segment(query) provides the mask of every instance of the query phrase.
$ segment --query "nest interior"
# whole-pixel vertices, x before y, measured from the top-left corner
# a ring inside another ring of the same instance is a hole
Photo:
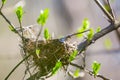
[[[39,55],[36,54],[36,43],[34,41],[30,40],[28,40],[28,41],[25,47],[26,47],[27,53],[27,54],[31,54],[32,57],[31,57],[35,66],[38,67],[39,73],[39,77],[48,75],[53,69],[57,61],[60,60],[62,63],[62,65],[67,65],[69,64],[68,60],[70,55],[75,49],[75,47],[70,45],[70,44],[66,42],[62,42],[58,39],[54,39],[52,40],[46,40],[48,41],[40,40],[38,41],[38,45],[37,47],[40,51]]]

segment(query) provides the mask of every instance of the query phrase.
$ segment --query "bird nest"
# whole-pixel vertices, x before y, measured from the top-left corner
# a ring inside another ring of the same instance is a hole
[[[36,54],[36,42],[31,40],[28,40],[25,46],[25,51],[23,51],[28,53],[26,53],[27,55],[31,54],[31,56],[26,60],[30,63],[34,64],[34,65],[37,69],[37,71],[34,76],[33,79],[36,79],[36,77],[39,78],[45,76],[46,76],[51,73],[57,62],[59,59],[62,63],[62,66],[68,65],[69,63],[69,57],[71,53],[75,50],[76,50],[75,46],[72,45],[66,41],[62,42],[61,43],[60,39],[51,39],[53,40],[49,40],[43,41],[45,40],[39,40],[37,44],[37,49],[41,50],[40,51],[40,53],[38,54]]]

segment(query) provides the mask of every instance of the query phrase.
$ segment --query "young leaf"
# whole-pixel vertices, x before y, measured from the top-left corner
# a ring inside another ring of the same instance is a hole
[[[45,25],[47,18],[48,20],[49,13],[49,9],[45,9],[43,12],[42,10],[37,20],[37,23],[43,26],[44,26],[44,23]]]
[[[89,41],[90,40],[92,39],[94,34],[94,31],[91,27],[90,30],[87,36]]]
[[[11,26],[9,26],[9,29],[12,31],[14,31],[14,28]]]
[[[71,54],[69,58],[69,62],[73,61],[76,57],[78,53],[77,49],[76,51],[75,49],[72,54]]]
[[[45,27],[44,32],[44,37],[47,41],[50,37],[50,35],[47,27],[46,29]]]
[[[90,23],[87,18],[85,18],[82,23],[82,25],[78,30],[77,32],[82,32],[88,29],[89,29]],[[83,33],[79,34],[77,34],[78,39],[79,38],[83,36]]]
[[[82,26],[83,30],[87,30],[89,28],[90,24],[90,23],[87,18],[85,18],[82,23]]]
[[[97,27],[96,31],[97,33],[101,31],[101,27]]]
[[[39,59],[40,49],[36,49],[36,54],[38,57]]]
[[[92,65],[92,68],[94,76],[95,76],[95,78],[98,73],[101,67],[101,64],[95,61],[94,61]]]
[[[2,4],[5,4],[6,2],[6,0],[2,0]]]
[[[108,4],[107,4],[105,5],[104,6],[107,11],[110,11],[110,8]]]
[[[21,22],[22,20],[23,13],[23,9],[20,5],[18,8],[17,6],[16,13],[17,16],[19,21]]]
[[[112,47],[112,43],[110,39],[108,37],[106,40],[105,38],[104,44],[106,48],[107,49],[111,49]]]
[[[68,74],[75,79],[76,78],[80,77],[80,69],[76,69],[74,72],[74,73],[69,71]]]
[[[59,59],[52,71],[52,75],[56,74],[56,72],[62,67],[62,63]]]
[[[85,30],[81,27],[80,27],[77,32],[83,32]],[[83,35],[83,33],[75,35],[79,38],[81,38]]]
[[[11,31],[16,33],[16,30],[13,28],[15,27],[9,26],[9,28]]]
[[[80,75],[79,76],[80,70],[81,69],[76,69],[74,73],[73,74],[74,78],[78,78]]]

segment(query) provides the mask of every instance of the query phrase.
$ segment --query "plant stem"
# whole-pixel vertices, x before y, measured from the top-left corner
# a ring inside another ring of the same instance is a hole
[[[78,45],[78,51],[80,51],[80,53],[91,44],[100,38],[109,33],[119,28],[120,26],[120,22],[118,22],[114,24],[111,24],[105,28],[103,29],[99,32],[94,34],[94,35],[91,41],[86,40],[86,41],[83,42]]]
[[[80,69],[85,71],[87,73],[92,76],[94,76],[93,72],[83,67],[73,63],[71,63],[69,64]],[[104,80],[112,80],[105,77],[102,75],[98,74],[98,75],[95,76],[98,77]]]
[[[90,29],[80,32],[74,33],[61,38],[60,39],[61,42],[63,42],[72,37],[76,35],[84,33],[90,31]]]
[[[84,33],[90,31],[90,29],[80,32],[74,33],[67,36],[66,38],[71,38],[73,36]]]
[[[3,2],[1,8],[0,6],[0,11],[1,11],[4,5]]]
[[[43,28],[43,26],[41,26],[41,27],[38,34],[36,38],[36,41],[34,42],[37,42],[39,38],[40,34],[41,35]]]
[[[43,27],[42,25],[37,36],[35,42],[35,51],[38,47],[38,40],[40,35],[41,35],[43,28]]]
[[[27,56],[16,65],[7,76],[5,79],[6,80],[10,77],[10,76],[17,68],[20,64],[21,64],[32,55],[30,54]]]
[[[96,3],[100,8],[103,12],[108,18],[110,21],[110,22],[114,22],[114,18],[112,16],[104,7],[99,0],[94,0]]]
[[[14,29],[16,34],[17,34],[22,38],[21,34],[17,31],[12,23],[6,18],[4,14],[0,11],[0,14],[10,26]]]
[[[110,0],[107,0],[108,5],[110,9],[110,13],[113,18],[114,20],[115,18],[115,16],[112,8],[110,4]]]

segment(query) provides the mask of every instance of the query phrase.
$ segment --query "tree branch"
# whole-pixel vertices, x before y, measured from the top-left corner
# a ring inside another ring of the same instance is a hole
[[[19,66],[21,64],[32,55],[30,54],[27,56],[16,65],[7,76],[5,79],[5,80],[9,80],[8,79],[10,76]]]
[[[116,20],[114,20],[110,13],[106,10],[100,2],[99,0],[94,0],[96,3],[104,13],[109,19],[111,21],[112,21],[110,25],[103,29],[99,32],[95,34],[94,34],[93,38],[89,41],[87,40],[83,42],[78,45],[78,50],[80,53],[91,44],[94,42],[98,39],[102,37],[110,32],[114,31],[112,30],[117,30],[120,26],[120,22],[119,22]]]
[[[114,24],[110,24],[110,25],[103,29],[99,32],[94,34],[93,38],[91,38],[93,39],[89,41],[87,40],[83,42],[78,45],[78,50],[80,53],[86,48],[90,45],[97,40],[110,32],[112,32],[114,30],[118,29],[120,26],[120,22],[115,22]]]
[[[0,14],[10,26],[14,29],[16,34],[17,34],[22,38],[21,34],[16,30],[14,26],[6,17],[2,12],[0,9]]]
[[[94,0],[96,3],[100,8],[107,17],[108,17],[109,21],[110,22],[114,22],[114,19],[111,14],[107,11],[99,0]]]
[[[107,0],[108,5],[110,9],[110,13],[113,18],[114,20],[115,18],[115,16],[112,8],[110,4],[110,0]]]
[[[87,73],[92,76],[94,76],[93,72],[87,69],[82,66],[76,65],[78,64],[71,63],[69,64],[80,69],[85,71]],[[104,80],[112,80],[110,79],[109,79],[103,76],[104,75],[97,74],[96,77],[98,77]]]

